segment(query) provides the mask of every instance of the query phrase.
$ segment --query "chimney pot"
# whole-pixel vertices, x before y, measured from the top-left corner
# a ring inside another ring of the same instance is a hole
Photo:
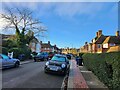
[[[48,44],[50,44],[50,41],[48,41]]]
[[[96,36],[98,37],[98,32],[96,32]]]
[[[42,44],[42,41],[40,41],[40,44]]]
[[[99,30],[98,33],[98,37],[102,35],[102,30]]]
[[[118,31],[116,31],[116,37],[117,35],[118,37],[120,32]]]

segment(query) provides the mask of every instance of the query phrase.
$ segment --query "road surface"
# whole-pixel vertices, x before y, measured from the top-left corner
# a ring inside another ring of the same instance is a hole
[[[60,75],[48,74],[44,73],[44,68],[45,62],[32,62],[27,64],[23,64],[18,68],[14,68],[3,70],[2,75],[2,87],[5,88],[61,88],[62,83],[64,78],[65,77]]]

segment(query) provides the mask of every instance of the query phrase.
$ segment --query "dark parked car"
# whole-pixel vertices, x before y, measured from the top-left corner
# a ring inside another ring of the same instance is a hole
[[[37,61],[41,61],[48,60],[48,53],[46,52],[40,52],[42,53],[38,53],[35,57],[34,55],[34,61],[36,62]]]
[[[70,54],[66,54],[67,57],[70,61],[72,57]]]
[[[69,61],[65,55],[54,55],[52,59],[50,61],[46,62],[44,69],[45,73],[47,72],[51,72],[65,75],[68,71],[69,73],[69,68],[70,66]]]
[[[77,65],[82,66],[82,64],[83,58],[79,56],[76,56],[76,59]]]
[[[1,67],[0,68],[4,69],[5,68],[15,67],[19,67],[20,63],[20,60],[19,59],[11,58],[3,54],[0,54],[0,59]]]

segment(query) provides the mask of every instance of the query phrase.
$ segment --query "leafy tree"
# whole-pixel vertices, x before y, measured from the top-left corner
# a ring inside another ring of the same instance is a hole
[[[12,29],[11,28],[15,30],[16,37],[17,41],[18,47],[22,47],[26,45],[28,42],[29,41],[34,37],[32,36],[26,35],[26,31],[27,33],[30,29],[31,30],[35,33],[33,34],[37,34],[36,35],[40,33],[40,32],[44,33],[43,32],[47,31],[44,27],[44,30],[41,25],[41,21],[40,23],[39,19],[35,19],[32,14],[32,13],[29,9],[23,8],[24,9],[14,8],[7,8],[5,9],[6,13],[2,13],[1,16],[1,18],[7,23],[3,26],[5,26],[4,29],[4,30],[8,29]],[[28,41],[27,39],[28,37]],[[3,9],[4,11],[4,8]]]
[[[7,40],[3,40],[2,46],[8,48],[9,49],[13,47],[17,47],[17,45],[16,41],[9,39]]]

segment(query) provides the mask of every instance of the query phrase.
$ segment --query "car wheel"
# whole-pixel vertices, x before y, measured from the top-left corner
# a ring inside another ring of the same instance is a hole
[[[36,59],[34,59],[34,62],[36,62]]]
[[[15,65],[15,67],[19,67],[19,62],[16,62]]]

